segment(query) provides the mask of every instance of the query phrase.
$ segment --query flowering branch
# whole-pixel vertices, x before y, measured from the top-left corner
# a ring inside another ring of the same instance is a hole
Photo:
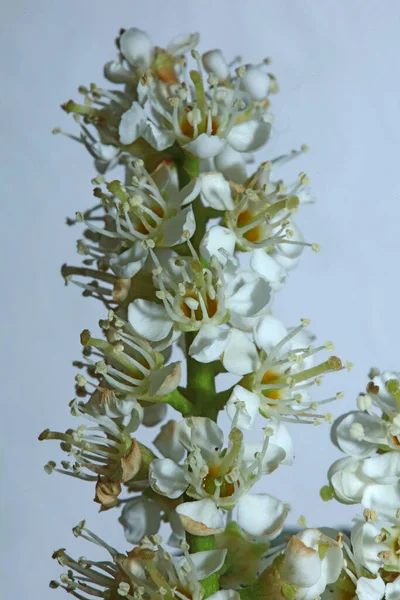
[[[80,424],[63,432],[44,430],[38,439],[59,441],[65,459],[46,463],[44,471],[61,473],[89,482],[101,511],[123,507],[120,518],[130,550],[122,554],[87,528],[84,520],[73,529],[74,535],[103,548],[107,560],[74,559],[63,548],[52,555],[67,571],[51,587],[60,587],[80,599],[125,597],[129,600],[204,600],[314,600],[321,597],[348,600],[398,600],[400,596],[399,558],[400,520],[400,374],[372,371],[366,393],[358,397],[357,408],[333,425],[337,444],[348,455],[331,465],[321,498],[364,505],[363,518],[356,518],[350,541],[342,532],[304,526],[287,541],[280,538],[290,506],[268,493],[254,493],[254,485],[279,467],[293,465],[294,448],[287,424],[318,425],[333,420],[325,405],[343,397],[341,392],[323,399],[318,392],[324,376],[352,367],[333,354],[332,342],[317,343],[306,318],[288,328],[272,314],[279,293],[307,247],[317,253],[319,245],[305,240],[295,221],[296,212],[312,201],[308,177],[302,172],[295,181],[286,184],[281,175],[286,164],[306,153],[306,146],[250,167],[253,151],[264,150],[272,130],[271,102],[279,87],[266,59],[256,66],[227,61],[220,50],[198,53],[199,34],[181,36],[164,48],[154,46],[146,32],[133,28],[119,32],[116,58],[105,65],[104,72],[114,89],[104,89],[94,84],[79,87],[83,102],[70,100],[62,107],[79,125],[80,135],[64,134],[82,144],[94,158],[96,174],[92,181],[95,204],[66,222],[84,228],[76,246],[83,265],[62,267],[62,277],[102,303],[106,309],[98,331],[85,330],[81,334],[82,358],[76,362],[76,397],[68,406]],[[140,442],[141,428],[161,425],[150,447]],[[231,423],[226,436],[217,423],[222,411]],[[118,164],[125,171],[122,181],[109,175]],[[165,545],[158,532],[161,526],[171,529]],[[226,390],[217,375],[230,374],[230,386]],[[186,386],[182,386],[182,366],[186,367]],[[184,357],[174,361],[175,349]]]

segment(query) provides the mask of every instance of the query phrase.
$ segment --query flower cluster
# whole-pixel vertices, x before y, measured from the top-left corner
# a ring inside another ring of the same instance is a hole
[[[109,560],[74,559],[61,549],[53,555],[68,571],[51,587],[61,587],[78,598],[197,600],[210,597],[216,600],[311,600],[332,592],[345,599],[376,600],[396,598],[400,528],[400,461],[400,385],[396,375],[374,373],[366,394],[359,397],[359,411],[350,413],[334,428],[338,444],[349,456],[332,465],[323,495],[365,505],[364,520],[357,520],[350,541],[340,532],[306,528],[283,543],[280,537],[290,504],[254,488],[261,478],[294,461],[294,446],[287,426],[331,423],[332,415],[323,406],[342,397],[341,391],[327,398],[318,392],[325,374],[352,368],[333,353],[332,342],[316,342],[305,317],[288,327],[274,316],[276,298],[306,248],[318,252],[319,245],[306,240],[295,221],[295,213],[313,200],[305,173],[286,183],[280,178],[286,164],[304,154],[306,146],[277,157],[264,157],[260,166],[252,168],[252,152],[264,148],[272,130],[271,96],[279,90],[274,76],[267,71],[269,60],[246,65],[238,59],[228,62],[219,48],[200,54],[198,33],[182,36],[163,48],[154,45],[146,32],[133,28],[121,31],[117,39],[118,57],[105,65],[103,73],[114,89],[80,86],[83,102],[69,101],[62,106],[79,124],[80,135],[66,134],[84,145],[95,160],[94,205],[67,221],[84,228],[76,246],[83,264],[61,268],[65,280],[83,288],[83,295],[99,299],[106,310],[98,335],[87,328],[80,334],[83,358],[77,361],[76,397],[70,404],[71,413],[80,423],[64,432],[44,430],[40,440],[58,440],[68,459],[46,463],[46,473],[59,472],[90,482],[101,511],[123,506],[120,519],[130,550],[123,555],[80,524],[72,531],[107,550]],[[141,427],[161,425],[150,447],[140,441]],[[173,557],[161,544],[160,528],[170,526],[168,545],[175,549]],[[221,413],[226,415],[231,428],[226,436],[221,428]],[[120,180],[109,175],[117,164],[124,171]],[[228,388],[219,383],[220,374],[231,376]]]

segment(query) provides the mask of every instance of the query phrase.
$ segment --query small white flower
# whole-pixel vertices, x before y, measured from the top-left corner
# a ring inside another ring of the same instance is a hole
[[[272,299],[270,284],[264,277],[252,271],[240,270],[237,259],[229,253],[230,239],[221,234],[218,241],[211,230],[206,236],[206,243],[200,243],[200,257],[188,240],[188,249],[191,253],[191,258],[170,253],[159,257],[150,249],[155,266],[153,272],[154,280],[157,290],[156,295],[162,304],[140,299],[129,305],[129,319],[132,326],[140,335],[152,341],[159,341],[169,335],[172,329],[182,331],[198,331],[207,326],[216,326],[224,324],[229,320],[241,329],[244,324],[251,324],[260,316],[266,313]],[[205,267],[203,257],[210,260],[209,265]],[[222,264],[217,258],[216,253],[221,255]],[[225,334],[221,333],[222,339],[226,338]]]
[[[236,505],[239,499],[243,497],[260,478],[262,474],[269,473],[276,469],[281,462],[285,461],[286,457],[290,458],[291,447],[283,432],[278,432],[279,427],[271,428],[263,443],[244,443],[242,432],[235,426],[240,418],[238,409],[229,438],[228,448],[223,448],[223,432],[211,419],[204,417],[194,417],[185,419],[177,425],[176,435],[182,447],[189,453],[181,466],[169,458],[152,460],[149,469],[149,483],[156,492],[176,500],[185,493],[197,500],[207,499],[215,503],[218,507],[230,509]],[[278,445],[281,441],[283,446]]]
[[[281,572],[282,577],[297,588],[292,595],[294,600],[313,600],[323,592],[328,584],[337,581],[343,566],[343,554],[339,544],[316,529],[305,529],[291,538],[285,552]]]
[[[246,250],[266,249],[284,270],[294,267],[305,245],[317,249],[316,245],[305,243],[301,233],[293,221],[293,215],[297,210],[303,196],[303,192],[305,188],[306,176],[302,173],[297,182],[287,187],[280,181],[274,182],[270,179],[275,167],[274,161],[263,164],[257,171],[243,186],[227,182],[221,173],[204,173],[201,177],[201,196],[204,203],[218,210],[226,210],[225,217],[227,227],[233,232],[239,248]],[[287,159],[297,156],[300,152],[293,152]]]
[[[188,152],[201,159],[208,159],[217,155],[228,144],[234,149],[240,152],[248,152],[260,148],[269,138],[271,126],[269,117],[266,113],[266,106],[254,103],[250,95],[239,90],[240,76],[226,86],[213,75],[210,80],[210,87],[206,89],[198,53],[192,52],[197,64],[197,69],[188,72],[185,64],[179,65],[179,80],[175,83],[166,104],[160,92],[158,84],[159,75],[155,73],[155,77],[146,77],[147,95],[152,111],[158,122],[152,121],[140,107],[139,102],[134,102],[131,108],[122,115],[119,127],[120,140],[122,144],[128,145],[140,138],[144,139],[158,151],[170,146],[176,141]]]
[[[313,358],[316,353],[326,349],[326,345],[314,348],[309,344],[311,339],[303,329],[308,322],[304,321],[300,326],[288,332],[282,323],[270,315],[265,315],[258,320],[254,328],[254,337],[256,345],[259,350],[259,364],[256,371],[244,377],[240,386],[236,386],[228,405],[233,405],[241,395],[245,404],[251,407],[258,407],[259,412],[266,417],[272,417],[288,421],[295,422],[299,420],[307,422],[315,416],[313,412],[318,406],[318,402],[312,403],[307,394],[308,388],[319,381],[319,377],[326,372],[339,370],[343,367],[340,359],[333,356],[323,363],[314,366]],[[319,402],[323,404],[335,398],[330,399]],[[249,409],[254,412],[254,408]]]
[[[174,390],[180,382],[180,363],[173,363],[163,366],[164,358],[162,354],[154,350],[148,342],[136,334],[127,322],[109,311],[109,319],[100,321],[107,339],[94,338],[88,330],[84,330],[81,335],[82,346],[90,350],[97,349],[96,361],[89,355],[86,360],[104,380],[107,388],[114,390],[116,395],[123,398],[128,394],[132,396],[150,399],[155,396],[161,396]],[[98,354],[101,355],[102,360],[98,360]]]
[[[89,246],[84,242],[84,254],[97,260],[103,255],[105,263],[109,265],[116,276],[120,278],[133,278],[143,267],[149,254],[149,248],[162,248],[175,246],[193,235],[196,226],[193,211],[190,204],[198,196],[200,189],[200,182],[194,178],[185,188],[179,189],[177,174],[175,169],[163,163],[151,175],[145,170],[141,161],[136,161],[131,170],[132,176],[132,185],[123,186],[117,179],[107,184],[106,189],[107,193],[96,187],[96,194],[101,198],[104,209],[104,227],[98,226],[98,213],[96,219],[81,217],[86,226],[100,236],[98,246]]]

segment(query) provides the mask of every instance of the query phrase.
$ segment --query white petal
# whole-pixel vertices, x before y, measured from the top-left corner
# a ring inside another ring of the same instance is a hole
[[[204,363],[212,362],[220,358],[226,347],[230,333],[230,329],[225,329],[215,326],[205,325],[199,330],[189,349],[189,355],[199,362]]]
[[[152,443],[163,456],[172,460],[177,463],[184,457],[185,451],[179,440],[177,433],[177,421],[171,420],[162,426],[159,433]]]
[[[235,207],[232,197],[230,186],[228,182],[221,173],[210,172],[202,174],[200,177],[201,185],[201,198],[204,204],[218,210],[231,210]]]
[[[187,502],[177,506],[176,511],[180,517],[182,524],[187,532],[200,536],[204,536],[211,535],[222,532],[224,528],[224,520],[221,513],[212,500],[206,499],[204,500]]]
[[[147,33],[137,28],[130,28],[121,35],[120,40],[120,48],[122,53],[128,62],[133,65],[138,66],[144,69],[150,66],[153,52],[153,45]]]
[[[270,255],[263,249],[256,249],[251,252],[250,264],[252,269],[267,279],[270,283],[273,290],[276,291],[282,288],[286,281],[287,277],[287,271]]]
[[[262,470],[263,474],[267,474],[271,473],[282,463],[285,458],[285,451],[280,447],[270,443],[268,443],[268,447],[262,462]],[[260,441],[253,443],[245,443],[243,458],[243,460],[249,463],[249,466],[254,461],[256,452],[258,454],[261,452],[263,445]]]
[[[380,527],[376,524],[372,522],[365,522],[365,520],[361,518],[356,519],[351,532],[351,543],[356,560],[368,569],[372,573],[377,573],[379,569],[383,566],[383,560],[378,555],[383,551],[387,550],[387,546],[381,543],[377,543],[375,540],[376,536],[380,533]]]
[[[362,472],[368,477],[379,483],[395,483],[400,477],[400,452],[388,452],[379,455],[375,455],[367,459],[362,462]]]
[[[227,144],[214,159],[215,168],[223,174],[226,179],[241,184],[245,182],[247,178],[246,162],[243,153],[238,152],[228,145]]]
[[[126,83],[132,79],[132,71],[126,69],[122,63],[119,60],[110,61],[104,65],[104,76],[110,81],[114,83]]]
[[[235,590],[221,590],[217,592],[216,592],[210,596],[209,595],[209,600],[240,600],[240,596],[238,592]]]
[[[327,583],[332,583],[336,581],[339,577],[343,567],[343,552],[338,543],[336,541],[329,549],[324,558],[322,564],[323,569],[322,570],[323,576]]]
[[[216,49],[207,52],[202,56],[202,60],[205,70],[209,73],[213,74],[220,80],[226,80],[229,76],[229,68],[227,63],[220,49]]]
[[[226,405],[226,411],[229,418],[233,420],[238,410],[239,411],[238,428],[245,430],[252,430],[260,405],[260,401],[257,394],[249,391],[239,385],[236,385]],[[236,405],[239,401],[240,405]]]
[[[268,426],[272,428],[274,431],[273,435],[269,437],[269,445],[275,445],[283,449],[285,453],[285,457],[281,464],[289,466],[293,463],[294,457],[294,450],[293,441],[288,430],[285,425],[278,420],[271,419]]]
[[[181,377],[181,362],[176,362],[151,371],[149,378],[149,384],[148,396],[153,397],[158,396],[162,396],[171,392],[179,385]]]
[[[137,544],[146,535],[153,535],[157,533],[161,524],[160,510],[159,506],[154,502],[144,496],[140,496],[126,503],[123,509],[119,520],[123,527],[126,540],[130,543]]]
[[[136,299],[128,306],[128,319],[133,329],[140,335],[152,341],[159,341],[165,338],[170,332],[172,327],[172,323],[167,314],[164,306],[148,301],[141,299]]]
[[[396,402],[392,395],[386,390],[386,384],[389,380],[394,379],[400,379],[400,373],[396,372],[385,371],[374,377],[372,381],[373,381],[374,385],[378,386],[379,390],[377,397],[377,400],[379,400],[379,405],[390,413],[394,410],[398,413],[398,407]]]
[[[275,348],[288,333],[286,328],[283,323],[271,315],[264,315],[257,323],[254,329],[254,337],[257,345],[268,353]],[[282,349],[282,351],[288,350],[286,343]]]
[[[335,461],[328,470],[328,478],[332,486],[339,501],[348,504],[357,503],[361,502],[362,497],[367,485],[372,482],[361,473],[361,461],[348,457]]]
[[[386,584],[386,597],[385,595],[386,600],[398,600],[400,597],[400,576],[398,576],[396,580],[394,582]],[[377,600],[374,598],[372,598],[372,600]]]
[[[334,436],[341,450],[350,456],[361,458],[365,458],[374,454],[378,448],[385,433],[381,422],[374,417],[364,412],[356,411],[352,411],[346,415],[334,426]],[[354,438],[354,430],[359,427],[369,440],[376,440],[376,443]]]
[[[210,262],[212,256],[216,256],[219,262],[224,266],[227,260],[224,254],[218,251],[221,249],[231,255],[234,253],[236,238],[233,232],[229,229],[216,224],[210,228],[203,237],[200,244],[200,252],[207,262]]]
[[[177,434],[181,444],[188,450],[192,450],[194,446],[198,446],[202,453],[214,460],[216,452],[223,446],[224,436],[222,431],[214,421],[206,417],[191,417],[182,420],[177,427]]]
[[[273,497],[266,494],[257,494],[253,495],[247,494],[240,499],[238,503],[238,517],[237,515],[238,524],[250,535],[267,537],[267,539],[271,540],[278,536],[282,529],[289,509],[288,505]]]
[[[144,406],[143,425],[147,427],[152,427],[159,424],[165,417],[167,413],[167,405],[163,403],[155,403]]]
[[[252,272],[241,271],[226,287],[226,305],[228,309],[242,317],[253,317],[268,309],[272,298],[272,291],[269,283],[263,277],[259,276]]]
[[[238,329],[232,328],[222,359],[223,364],[227,371],[235,375],[243,375],[255,371],[259,365],[259,359],[256,347],[246,334]]]
[[[300,255],[303,250],[304,246],[302,245],[284,243],[278,245],[277,248],[284,256],[292,259],[296,258]],[[289,228],[292,233],[290,239],[291,241],[302,242],[304,241],[304,237],[300,230],[295,223],[291,220]]]
[[[189,238],[194,234],[196,227],[195,219],[192,207],[190,206],[180,211],[177,215],[166,220],[163,227],[163,237],[162,241],[164,246],[171,247],[184,241],[183,234],[184,231],[189,232]]]
[[[227,552],[227,549],[215,549],[217,550],[201,551],[197,552],[190,555],[191,560],[194,564],[195,568],[195,572],[198,579],[200,581],[219,570],[223,566]]]
[[[202,457],[204,458],[207,463],[211,464],[215,459],[216,454],[223,444],[224,436],[223,432],[214,421],[206,417],[193,418],[193,426],[191,432],[191,440],[192,446],[200,449]]]
[[[175,140],[175,134],[171,131],[158,127],[150,121],[148,121],[141,134],[141,136],[149,143],[151,147],[158,151],[162,151],[168,148],[174,144]]]
[[[309,588],[317,583],[321,576],[322,567],[322,563],[317,550],[309,547],[300,539],[296,536],[292,536],[287,546],[283,563],[282,572],[283,578],[296,586]]]
[[[184,149],[199,158],[204,159],[210,158],[216,156],[224,146],[227,140],[221,140],[218,136],[212,135],[208,135],[205,133],[201,133],[197,138],[183,146]]]
[[[183,469],[172,460],[167,458],[165,459],[156,459],[152,460],[149,466],[149,481],[150,485],[154,491],[167,497],[173,499],[179,498],[184,493],[188,486],[188,482],[186,481]]]
[[[253,66],[248,66],[245,73],[241,80],[241,88],[245,90],[254,100],[259,101],[264,100],[268,95],[270,84],[270,80],[269,76],[258,68]]]
[[[382,485],[376,484],[367,486],[367,487],[363,494],[362,503],[366,508],[375,509],[381,518],[390,520],[395,518],[396,513],[400,506],[400,483],[393,485]]]
[[[95,142],[92,146],[93,152],[95,153],[96,157],[100,159],[108,162],[113,160],[119,153],[119,149],[115,146],[111,145],[103,144],[99,142]]]
[[[199,194],[201,189],[201,184],[200,177],[192,180],[178,192],[177,197],[178,204],[182,206],[189,204],[195,200]]]
[[[148,256],[148,251],[142,247],[140,243],[133,243],[132,246],[119,255],[110,257],[110,266],[115,275],[120,278],[130,279],[136,275],[143,266]]]
[[[138,102],[133,102],[131,107],[129,110],[122,114],[119,126],[119,135],[121,144],[129,145],[140,137],[144,131],[146,124],[146,116],[144,111]]]
[[[192,33],[175,37],[167,46],[167,52],[175,56],[179,56],[184,54],[198,45],[200,37],[199,33]]]
[[[384,596],[385,592],[385,584],[381,577],[379,575],[374,579],[363,577],[359,578],[357,582],[356,593],[357,591],[357,600],[382,600]],[[400,585],[398,588],[398,596],[393,596],[393,600],[396,598],[400,598]],[[389,597],[386,591],[386,600],[390,600],[390,594]]]
[[[240,152],[247,152],[256,150],[265,144],[269,137],[271,129],[271,124],[263,120],[250,120],[234,126],[228,135],[227,139],[229,144],[236,150]]]

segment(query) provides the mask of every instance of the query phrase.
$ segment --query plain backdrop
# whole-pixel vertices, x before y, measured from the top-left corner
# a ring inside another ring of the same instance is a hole
[[[399,52],[400,4],[395,0],[198,0],[145,0],[95,0],[16,0],[1,3],[1,83],[0,100],[1,174],[2,355],[1,360],[2,534],[2,590],[5,598],[55,598],[47,584],[61,569],[50,557],[54,549],[68,546],[77,556],[91,554],[91,549],[72,537],[71,527],[85,517],[92,529],[123,550],[126,546],[115,510],[98,515],[90,484],[44,473],[42,465],[51,458],[61,458],[57,444],[37,442],[37,436],[43,428],[64,429],[71,424],[67,403],[73,396],[73,360],[80,355],[79,331],[94,325],[102,314],[101,306],[82,297],[76,287],[65,288],[59,273],[61,263],[75,261],[75,243],[79,229],[65,227],[65,217],[91,205],[92,161],[84,149],[66,138],[50,136],[51,129],[58,125],[75,132],[74,123],[58,108],[62,102],[77,96],[77,85],[102,80],[102,65],[115,56],[113,41],[120,27],[136,26],[148,30],[155,43],[162,46],[177,34],[198,30],[202,33],[200,51],[220,47],[228,58],[241,54],[245,62],[256,62],[267,56],[274,58],[270,69],[278,78],[281,93],[272,99],[276,122],[273,136],[263,156],[264,160],[307,142],[311,150],[293,165],[294,172],[307,171],[318,202],[301,210],[298,220],[308,240],[322,244],[319,255],[305,251],[300,266],[276,300],[276,312],[289,326],[308,316],[320,340],[334,339],[337,353],[355,363],[354,370],[329,377],[318,392],[320,397],[344,389],[346,398],[331,408],[335,415],[354,407],[357,393],[365,387],[369,366],[399,369],[399,157]],[[326,480],[326,469],[340,454],[329,441],[329,425],[318,427],[292,426],[297,456],[295,467],[283,468],[264,480],[260,489],[291,503],[290,524],[295,524],[300,514],[306,515],[311,526],[348,524],[359,508],[321,502],[317,493]]]

